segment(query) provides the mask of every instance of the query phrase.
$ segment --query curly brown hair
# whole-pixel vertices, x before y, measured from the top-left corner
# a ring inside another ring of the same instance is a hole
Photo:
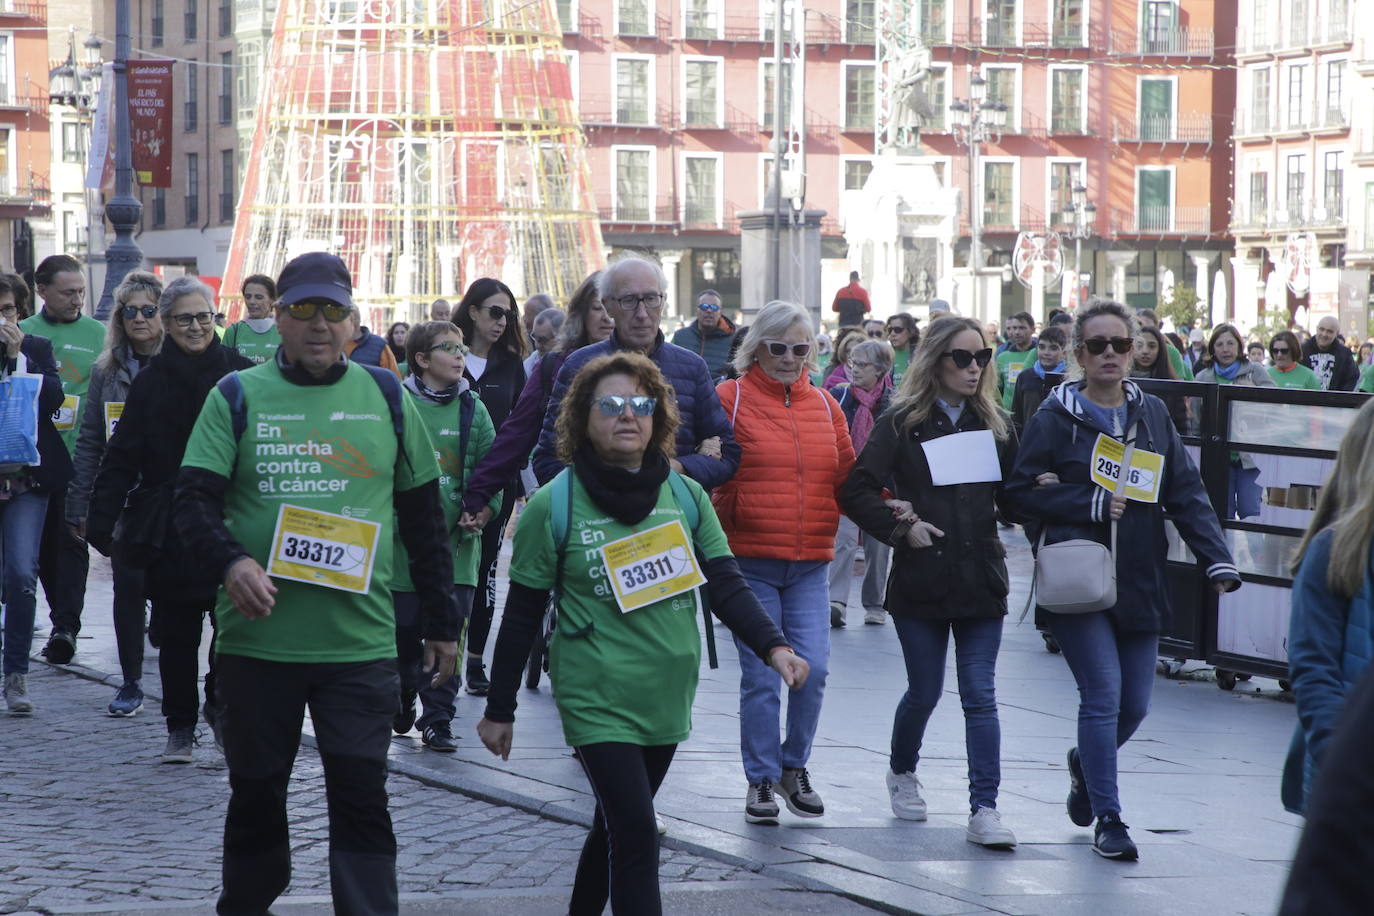
[[[660,450],[669,461],[676,456],[675,438],[680,419],[673,389],[665,380],[658,366],[642,354],[622,351],[593,359],[579,370],[563,399],[556,425],[556,454],[561,461],[570,465],[576,452],[586,440],[593,394],[599,383],[608,376],[623,375],[631,378],[644,393],[657,400],[648,450]]]

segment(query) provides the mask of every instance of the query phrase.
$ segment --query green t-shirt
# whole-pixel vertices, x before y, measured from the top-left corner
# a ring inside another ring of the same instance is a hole
[[[465,484],[478,463],[491,447],[496,434],[488,412],[476,394],[470,394],[475,403],[465,456],[461,460],[457,454],[460,444],[460,401],[456,398],[448,404],[442,404],[417,396],[407,388],[406,395],[412,400],[433,444],[439,471],[439,484],[445,520],[454,554],[454,584],[476,586],[482,535],[467,532],[458,527]],[[410,574],[407,554],[397,529],[394,538],[395,558],[390,585],[391,591],[412,593],[415,589]],[[502,497],[500,491],[490,500],[493,516],[499,513]]]
[[[910,361],[911,351],[905,348],[901,348],[894,351],[894,356],[893,367],[891,372],[894,388],[899,387]]]
[[[1028,367],[1038,356],[1037,348],[1033,346],[1024,351],[1005,350],[996,357],[999,387],[1002,393],[1002,401],[1004,409],[1011,411],[1016,385],[1016,379],[1022,369]]]
[[[1322,390],[1321,384],[1314,373],[1307,367],[1300,363],[1295,363],[1292,369],[1285,372],[1271,366],[1267,368],[1268,374],[1278,387],[1312,390]]]
[[[255,332],[245,319],[231,325],[223,335],[223,344],[236,348],[245,358],[259,364],[272,360],[281,342],[279,331],[275,322],[263,333]]]
[[[54,416],[54,423],[69,452],[74,452],[84,399],[88,389],[93,364],[102,350],[107,326],[89,316],[81,315],[73,322],[64,323],[49,321],[44,311],[40,312],[19,322],[19,327],[24,333],[49,339],[52,344],[64,393],[64,404]]]
[[[390,589],[393,559],[394,491],[412,489],[440,476],[433,445],[411,398],[404,398],[404,454],[399,454],[391,413],[381,389],[365,368],[351,363],[337,383],[305,387],[285,380],[274,360],[240,372],[248,419],[242,438],[235,442],[229,408],[218,388],[211,391],[187,445],[182,466],[201,468],[232,479],[225,501],[226,525],[236,539],[265,570],[280,507],[286,505],[379,523],[374,563],[366,595],[274,576],[275,604],[270,616],[252,621],[240,615],[221,588],[215,610],[218,627],[216,651],[282,662],[356,662],[395,657],[394,613]]]
[[[1194,380],[1194,374],[1189,363],[1185,360],[1180,352],[1170,343],[1166,342],[1166,348],[1170,364],[1179,380]]]
[[[550,676],[567,744],[574,747],[601,742],[622,742],[645,746],[678,743],[688,738],[700,664],[699,608],[695,592],[677,595],[624,614],[614,601],[599,548],[604,544],[676,519],[692,534],[667,480],[661,486],[657,505],[641,523],[629,526],[612,519],[591,500],[574,474],[572,510],[561,585],[560,624],[550,650]],[[518,521],[509,576],[512,582],[542,590],[553,588],[556,571],[556,550],[550,519],[551,486],[544,486],[531,497]],[[697,504],[701,518],[694,541],[699,553],[709,559],[730,555],[729,545],[709,500],[696,482],[683,477]],[[591,623],[592,631],[586,636],[567,636]]]
[[[1356,389],[1358,391],[1368,393],[1374,393],[1374,364],[1362,370],[1361,377]]]

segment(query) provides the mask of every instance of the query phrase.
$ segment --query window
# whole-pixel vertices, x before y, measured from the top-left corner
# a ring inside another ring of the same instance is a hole
[[[1174,82],[1169,79],[1152,79],[1142,78],[1139,82],[1140,105],[1139,110],[1139,138],[1148,141],[1165,141],[1173,138]]]
[[[1143,9],[1143,39],[1141,52],[1145,54],[1165,54],[1176,53],[1180,48],[1181,42],[1176,29],[1177,9],[1173,0],[1146,0]]]
[[[62,138],[62,161],[79,163],[84,161],[88,137],[88,131],[84,123],[77,121],[63,121],[61,126]]]
[[[1006,106],[1006,131],[1015,132],[1019,117],[1019,107],[1017,95],[1017,70],[1012,67],[990,67],[984,67],[983,76],[987,80],[984,105],[1001,104]]]
[[[634,149],[616,149],[615,154],[615,220],[630,222],[648,222],[651,218],[650,175],[651,151]]]
[[[561,30],[565,35],[579,32],[576,0],[556,0],[557,15]]]
[[[14,104],[14,89],[15,85],[11,38],[10,34],[0,34],[0,104]]]
[[[1262,133],[1270,130],[1271,70],[1266,67],[1251,71],[1251,114],[1250,133]]]
[[[617,34],[624,36],[653,36],[650,0],[616,0]]]
[[[876,116],[875,101],[875,72],[872,65],[862,64],[846,64],[844,68],[845,89],[844,108],[844,128],[848,131],[862,131],[874,129]]]
[[[711,39],[719,37],[720,23],[714,0],[687,0],[684,10],[684,30],[686,39]]]
[[[984,161],[983,166],[983,226],[988,227],[1010,227],[1015,225],[1014,211],[1014,179],[1013,162],[1004,162]]]
[[[1051,116],[1052,130],[1057,133],[1073,133],[1078,134],[1084,132],[1083,102],[1083,82],[1084,72],[1080,69],[1052,69],[1052,109]]]
[[[772,61],[761,61],[763,77],[763,88],[759,122],[764,129],[771,130],[773,126],[773,110],[774,106],[773,85],[774,77]],[[784,69],[782,104],[784,125],[790,123],[792,100],[793,66],[789,62]]]
[[[1082,166],[1080,162],[1050,161],[1050,225],[1072,226],[1076,220],[1073,205],[1073,187],[1081,182]]]
[[[947,69],[942,67],[931,67],[926,83],[927,98],[929,103],[930,111],[924,120],[924,129],[934,132],[947,130]]]
[[[985,43],[990,46],[999,47],[1015,46],[1017,42],[1017,0],[985,0],[986,5],[985,36]]]
[[[68,252],[82,250],[86,248],[85,235],[85,229],[80,220],[78,212],[68,211],[63,211],[62,216],[63,229],[62,250]]]
[[[759,0],[759,10],[761,37],[763,41],[770,42],[774,41],[774,29],[777,9],[776,0]],[[788,0],[784,0],[784,40],[791,40],[793,28],[792,17],[793,6]]]
[[[219,120],[220,124],[230,124],[234,119],[233,90],[234,73],[232,52],[225,52],[220,55]]]
[[[188,225],[199,221],[199,197],[200,189],[199,166],[199,157],[197,153],[186,154],[186,185],[185,208],[186,221]]]
[[[1341,151],[1327,151],[1323,157],[1323,204],[1328,219],[1337,219],[1343,215],[1343,184],[1344,172],[1341,161],[1342,155]]]
[[[1148,232],[1169,231],[1172,227],[1172,205],[1171,172],[1166,168],[1141,167],[1137,169],[1137,231]]]
[[[720,217],[718,199],[720,159],[714,156],[685,156],[685,181],[684,222],[690,226],[720,226]]]
[[[651,123],[650,112],[650,104],[651,92],[649,84],[650,61],[642,58],[617,58],[616,63],[616,124],[647,125]]]
[[[1052,27],[1051,42],[1054,47],[1080,47],[1086,45],[1085,34],[1085,19],[1086,15],[1085,0],[1052,0]]]
[[[717,127],[721,123],[719,74],[721,65],[719,60],[700,60],[686,59],[684,63],[684,125],[691,127]]]
[[[1306,66],[1297,65],[1288,67],[1287,126],[1291,128],[1300,128],[1306,126],[1307,120],[1305,116],[1305,88]]]
[[[231,0],[220,0],[218,8],[218,37],[229,37],[232,33],[232,19]]]
[[[1270,48],[1269,29],[1270,24],[1269,13],[1269,0],[1253,0],[1253,11],[1251,19],[1251,34],[1250,47],[1256,50]]]
[[[1286,186],[1285,190],[1286,204],[1290,220],[1296,220],[1301,216],[1303,209],[1305,189],[1305,155],[1288,155],[1286,162]]]
[[[843,173],[842,177],[844,190],[862,190],[873,168],[872,160],[862,159],[847,159],[842,161]]]
[[[185,5],[184,16],[184,40],[188,42],[197,40],[198,34],[198,0],[191,0]]]
[[[948,22],[946,6],[946,0],[919,0],[919,31],[922,41],[927,44],[943,44],[948,42]]]
[[[198,126],[198,109],[197,105],[198,91],[198,66],[196,60],[190,60],[185,63],[186,81],[186,98],[184,104],[184,131],[195,131]]]
[[[153,188],[152,213],[152,221],[154,227],[162,227],[166,225],[166,188]]]
[[[1328,14],[1326,20],[1328,41],[1348,40],[1349,30],[1347,22],[1348,18],[1349,0],[1330,0]]]
[[[257,90],[259,78],[259,41],[246,39],[237,44],[238,64],[236,71],[237,85],[237,97],[239,104],[238,118],[242,120],[254,118],[258,94]]]
[[[236,190],[237,186],[234,150],[221,150],[221,178],[220,209],[219,217],[221,222],[232,222],[234,218]]]
[[[1269,176],[1267,172],[1251,172],[1249,179],[1249,221],[1253,223],[1264,223],[1269,207]]]
[[[150,29],[152,46],[156,47],[164,45],[165,31],[165,17],[164,0],[152,0],[151,7],[151,25]]]
[[[853,44],[875,44],[876,0],[846,0],[845,8],[846,26],[846,42]]]
[[[1289,36],[1288,47],[1299,47],[1307,44],[1310,12],[1307,0],[1289,0],[1288,4],[1289,18]]]
[[[1345,65],[1345,61],[1334,61],[1327,64],[1326,83],[1325,125],[1331,125],[1343,123],[1345,119],[1343,100],[1343,89]]]

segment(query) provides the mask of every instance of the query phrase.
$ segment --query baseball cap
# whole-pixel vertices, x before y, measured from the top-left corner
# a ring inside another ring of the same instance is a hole
[[[292,259],[282,270],[277,281],[279,302],[286,305],[312,298],[322,298],[347,306],[353,307],[351,278],[348,268],[340,258],[327,252],[310,252]]]
[[[1189,331],[1189,338],[1192,343],[1203,343],[1205,340],[1205,336],[1202,330],[1196,328]]]
[[[942,299],[935,299],[930,301],[929,306],[929,313],[934,314],[943,312],[947,313],[951,311],[949,303]]]

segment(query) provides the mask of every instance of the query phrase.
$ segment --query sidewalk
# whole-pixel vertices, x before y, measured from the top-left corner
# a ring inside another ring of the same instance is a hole
[[[923,825],[899,821],[889,814],[883,780],[892,711],[906,684],[900,650],[891,627],[861,626],[862,614],[851,607],[849,629],[834,632],[826,706],[811,763],[812,779],[827,803],[824,819],[802,821],[785,813],[781,827],[748,826],[741,817],[745,787],[739,764],[736,655],[727,632],[717,627],[721,668],[702,672],[691,739],[682,746],[657,804],[671,826],[664,848],[704,857],[771,881],[840,894],[891,913],[1156,916],[1175,913],[1264,914],[1274,913],[1302,822],[1278,803],[1279,774],[1295,715],[1274,682],[1259,679],[1223,693],[1196,664],[1178,679],[1157,678],[1152,713],[1120,759],[1124,815],[1141,850],[1141,862],[1127,864],[1104,861],[1090,851],[1091,831],[1074,827],[1064,814],[1065,750],[1074,743],[1077,694],[1062,657],[1048,654],[1033,626],[1015,624],[1030,576],[1029,554],[1019,530],[1005,532],[1014,587],[997,674],[1003,737],[1003,781],[999,808],[1022,844],[1013,852],[994,852],[965,842],[967,799],[962,720],[951,669],[945,699],[930,721],[920,772],[932,816]],[[394,739],[393,772],[473,797],[581,825],[592,811],[587,786],[563,743],[548,687],[538,692],[522,690],[512,760],[505,764],[483,750],[473,731],[484,701],[462,694],[455,731],[463,741],[458,754],[442,756],[423,749],[415,735]],[[100,671],[117,671],[107,615],[109,585],[94,571],[78,661]],[[91,701],[92,713],[102,710],[114,687]],[[161,722],[144,712],[139,721]]]

